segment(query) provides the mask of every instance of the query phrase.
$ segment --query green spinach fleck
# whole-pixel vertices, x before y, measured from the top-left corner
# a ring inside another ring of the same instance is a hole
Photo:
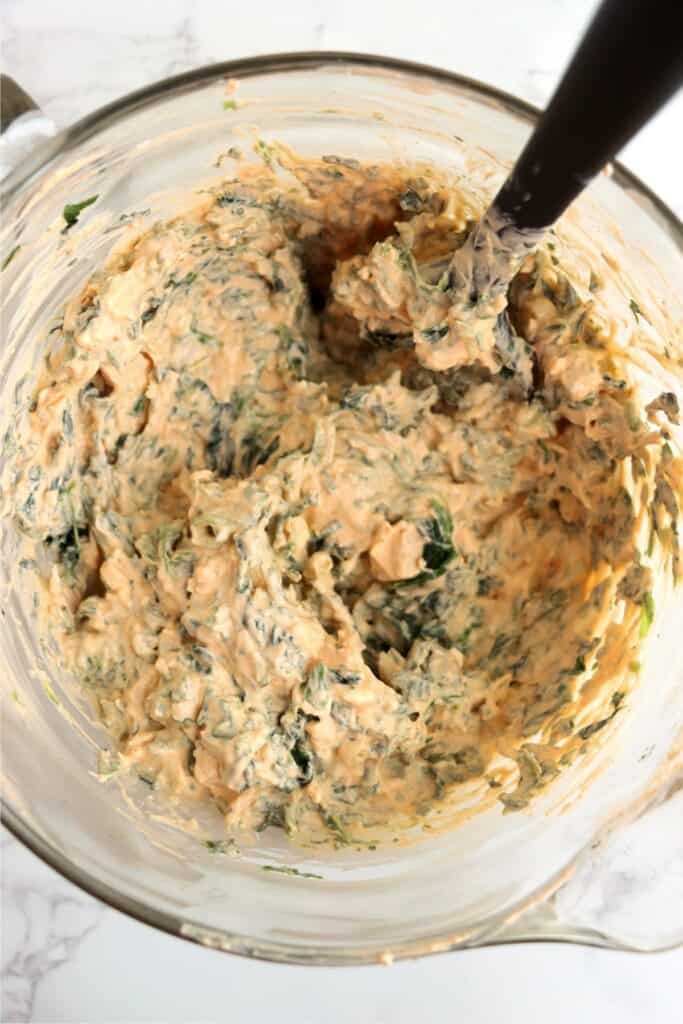
[[[18,244],[10,251],[3,261],[0,267],[0,272],[4,271],[9,265],[20,250],[22,246]]]
[[[74,225],[79,219],[80,213],[85,209],[95,203],[99,196],[96,194],[82,201],[65,205],[63,211],[63,217],[66,227],[62,230],[66,231]]]
[[[445,324],[441,324],[419,331],[424,340],[432,344],[436,343],[448,334],[448,326]]]
[[[399,196],[399,205],[404,212],[418,213],[422,210],[423,204],[421,197],[415,190],[409,188]]]
[[[307,785],[312,779],[314,775],[313,762],[313,756],[306,742],[303,738],[299,738],[295,742],[291,750],[291,755],[296,764],[299,769],[299,780],[302,785]]]
[[[639,322],[641,316],[644,316],[642,310],[634,299],[631,299],[629,303],[629,307],[633,315],[636,322]]]
[[[431,503],[435,514],[433,518],[421,521],[418,525],[421,532],[426,539],[422,554],[425,563],[426,569],[410,579],[401,581],[395,586],[421,585],[443,575],[456,554],[452,541],[453,523],[451,515],[447,508],[435,498]]]
[[[239,852],[233,839],[223,840],[206,839],[201,841],[202,845],[210,852],[216,854],[224,854],[236,856]]]
[[[206,456],[209,468],[223,478],[229,478],[233,473],[235,454],[235,445],[231,435],[231,429],[233,422],[233,411],[230,403],[221,403],[218,407],[206,445]]]
[[[265,865],[261,867],[263,871],[279,873],[291,876],[310,879],[322,880],[324,876],[311,872],[301,871],[293,867],[269,865]]]
[[[304,699],[315,708],[323,713],[329,713],[331,706],[331,697],[330,684],[327,677],[328,672],[327,667],[323,664],[318,664],[313,667],[309,673],[308,678],[304,691]]]
[[[145,325],[154,319],[161,304],[161,299],[155,297],[151,299],[149,305],[143,312],[140,317],[142,325]]]
[[[641,638],[645,638],[648,634],[653,624],[655,611],[655,604],[653,596],[650,592],[646,592],[643,596],[642,600],[641,611],[640,626],[639,630]]]

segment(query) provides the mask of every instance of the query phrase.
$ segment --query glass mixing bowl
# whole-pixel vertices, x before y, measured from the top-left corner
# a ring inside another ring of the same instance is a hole
[[[312,964],[356,964],[522,939],[557,939],[639,950],[662,949],[683,942],[683,644],[683,590],[658,594],[656,623],[644,651],[642,677],[616,727],[594,755],[578,763],[526,811],[505,815],[496,807],[418,844],[365,851],[302,852],[270,829],[236,856],[219,844],[206,844],[166,823],[161,808],[97,774],[97,755],[108,739],[73,694],[52,676],[39,651],[29,598],[15,577],[16,537],[5,523],[0,554],[4,821],[14,834],[49,864],[95,896],[150,924],[215,948],[269,959]],[[6,181],[0,255],[21,246],[2,274],[4,314],[0,379],[4,414],[10,414],[15,388],[50,316],[92,271],[125,227],[125,214],[145,208],[160,216],[170,208],[169,192],[221,177],[218,155],[234,144],[247,148],[255,137],[277,139],[306,154],[341,153],[364,159],[428,161],[459,174],[472,153],[488,168],[485,188],[491,193],[525,141],[537,112],[506,94],[442,71],[384,59],[343,54],[299,54],[251,59],[201,69],[140,91],[89,116],[33,151]],[[573,226],[637,282],[640,305],[667,303],[669,315],[680,324],[683,291],[682,230],[674,215],[625,170],[617,166],[594,182],[573,208]],[[60,233],[63,205],[97,194],[100,200],[66,237]],[[226,78],[239,80],[238,92],[226,94]],[[681,380],[663,382],[679,394]]]

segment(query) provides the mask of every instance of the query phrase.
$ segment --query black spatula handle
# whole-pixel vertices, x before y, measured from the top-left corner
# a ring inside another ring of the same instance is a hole
[[[542,229],[551,225],[588,183],[683,83],[683,0],[604,0],[597,12],[556,91],[510,175],[494,201],[493,206],[518,228]],[[683,124],[677,147],[672,139],[672,159],[683,135]]]

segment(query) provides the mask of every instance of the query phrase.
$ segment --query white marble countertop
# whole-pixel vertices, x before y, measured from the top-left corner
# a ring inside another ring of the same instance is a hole
[[[196,947],[155,931],[101,905],[59,877],[3,831],[2,836],[2,1021],[140,1024],[146,1022],[278,1021],[282,1024],[411,1023],[451,1017],[479,1024],[505,1019],[510,1024],[539,1020],[541,1013],[556,1024],[574,1024],[577,1019],[615,1024],[672,1024],[681,1020],[680,991],[683,951],[643,956],[548,944],[479,950],[385,968],[305,969],[249,962]],[[309,49],[330,49],[374,52],[440,65],[489,82],[541,105],[548,97],[593,4],[590,0],[433,0],[426,6],[411,0],[299,0],[286,4],[265,0],[248,6],[227,0],[121,0],[110,6],[78,0],[1,0],[2,69],[16,78],[60,127],[131,89],[205,63],[263,52]],[[671,139],[681,135],[683,100],[680,96],[628,147],[623,160],[679,213],[683,212],[683,186]]]

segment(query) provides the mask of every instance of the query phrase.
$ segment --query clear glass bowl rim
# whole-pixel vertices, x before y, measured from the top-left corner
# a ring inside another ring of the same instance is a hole
[[[5,203],[29,184],[50,163],[126,115],[160,100],[187,93],[220,77],[248,78],[264,74],[309,71],[332,65],[352,66],[362,70],[394,71],[456,88],[497,103],[506,111],[533,124],[542,113],[537,107],[489,84],[441,68],[390,57],[346,51],[303,51],[262,55],[210,64],[153,83],[95,110],[40,145],[4,180],[2,193]],[[377,957],[361,953],[344,959],[294,948],[285,943],[258,941],[234,933],[214,932],[193,925],[174,914],[165,912],[127,896],[73,863],[22,819],[2,795],[0,799],[0,820],[12,835],[52,869],[90,895],[130,917],[172,935],[248,958],[277,962],[320,966],[337,964],[354,965],[379,962]],[[501,915],[499,921],[488,921],[485,936],[443,935],[392,946],[392,959],[408,959],[439,952],[491,944],[535,941],[533,937],[498,934],[507,922],[507,915]],[[612,178],[621,187],[645,201],[650,214],[683,251],[683,223],[664,201],[620,162],[612,162]],[[539,932],[538,941],[575,941],[583,945],[618,946],[599,934],[577,936]],[[555,888],[554,879],[543,887],[548,896]],[[543,899],[543,893],[537,893],[533,903]]]

